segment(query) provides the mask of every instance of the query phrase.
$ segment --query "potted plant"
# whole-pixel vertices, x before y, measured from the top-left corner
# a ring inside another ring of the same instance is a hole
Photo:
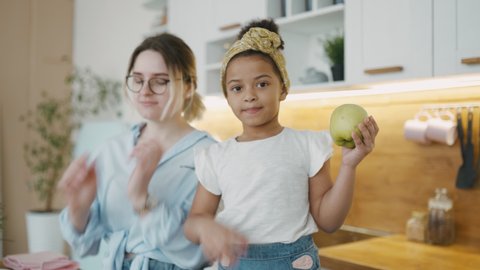
[[[344,38],[341,34],[325,41],[323,45],[326,54],[329,59],[331,66],[332,75],[333,81],[339,81],[344,80]]]
[[[56,185],[64,170],[71,160],[74,143],[72,138],[86,117],[96,115],[105,110],[116,110],[121,100],[121,82],[103,79],[87,70],[76,70],[65,82],[72,88],[66,98],[53,97],[44,93],[34,109],[21,116],[21,121],[25,122],[28,130],[32,132],[30,138],[24,145],[24,158],[31,175],[28,186],[37,195],[39,202],[44,203],[40,208],[27,212],[27,230],[30,253],[45,250],[54,250],[63,252],[63,241],[59,233],[58,214],[59,210],[52,207],[56,193]],[[45,243],[51,243],[51,247],[44,247]],[[44,231],[53,228],[52,233]],[[46,222],[40,226],[38,222]],[[117,115],[121,114],[117,111]]]

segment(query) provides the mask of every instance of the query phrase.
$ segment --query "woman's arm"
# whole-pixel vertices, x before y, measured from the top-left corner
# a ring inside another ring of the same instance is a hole
[[[98,202],[94,201],[88,212],[87,220],[83,229],[81,232],[77,230],[76,225],[71,221],[70,214],[70,209],[67,207],[60,213],[60,227],[63,237],[73,249],[78,256],[82,257],[88,255],[94,255],[98,253],[101,240],[105,232],[105,229],[103,225],[100,221],[100,214]]]
[[[83,155],[71,162],[58,184],[58,189],[65,194],[67,202],[69,220],[79,233],[83,233],[87,224],[90,212],[90,208],[96,196],[96,186],[97,182],[96,178],[95,167],[93,164],[88,165],[87,163],[88,155]]]
[[[67,205],[60,215],[60,226],[63,237],[72,247],[79,256],[94,255],[98,253],[100,242],[104,232],[104,228],[100,220],[100,207],[95,199],[97,194],[97,178],[96,174],[95,163],[88,164],[87,155],[82,155],[70,164],[64,173],[58,185],[58,189],[63,192],[67,201]]]

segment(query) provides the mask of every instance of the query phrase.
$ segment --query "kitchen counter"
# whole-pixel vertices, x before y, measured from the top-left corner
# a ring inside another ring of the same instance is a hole
[[[375,269],[403,269],[440,270],[444,269],[453,270],[480,270],[480,248],[478,249],[456,245],[446,246],[436,246],[423,243],[418,243],[407,240],[404,235],[390,235],[392,236],[378,237],[365,240],[322,248],[319,251],[322,266],[332,270],[340,269],[345,270],[356,269],[360,270]]]

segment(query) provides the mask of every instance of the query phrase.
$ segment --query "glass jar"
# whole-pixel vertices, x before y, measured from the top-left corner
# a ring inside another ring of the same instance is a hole
[[[428,206],[429,211],[428,216],[427,237],[426,239],[428,243],[439,245],[448,245],[453,243],[455,235],[454,231],[454,227],[453,204],[452,200],[448,197],[446,188],[437,188],[435,191],[435,196],[429,199]]]
[[[420,242],[424,242],[425,240],[426,230],[427,224],[426,213],[424,212],[417,211],[413,211],[411,216],[409,220],[407,221],[406,226],[406,236],[408,240]]]

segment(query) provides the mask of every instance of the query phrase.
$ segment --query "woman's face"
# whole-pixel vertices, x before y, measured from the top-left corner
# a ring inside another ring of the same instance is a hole
[[[169,78],[168,69],[163,57],[160,53],[152,50],[147,50],[140,53],[137,57],[130,73],[131,78],[129,80],[140,89],[138,93],[127,90],[129,97],[138,113],[144,118],[149,120],[158,121],[164,119],[165,116],[169,114],[174,102],[170,97],[171,93],[169,89],[172,83]],[[151,86],[154,88],[152,92]]]

